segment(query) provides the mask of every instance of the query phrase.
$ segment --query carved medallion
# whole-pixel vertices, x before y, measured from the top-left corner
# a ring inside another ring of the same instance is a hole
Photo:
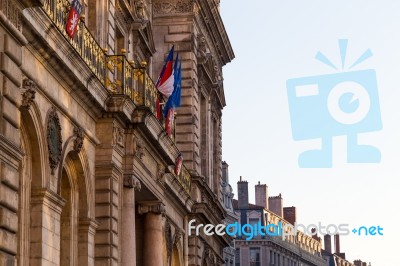
[[[49,154],[49,162],[51,170],[51,174],[53,175],[56,168],[61,158],[62,144],[61,128],[59,118],[57,114],[56,110],[53,106],[49,112],[47,128],[47,139]]]

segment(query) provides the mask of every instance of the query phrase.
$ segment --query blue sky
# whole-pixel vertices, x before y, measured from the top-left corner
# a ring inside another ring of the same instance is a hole
[[[400,167],[400,0],[336,0],[327,1],[307,0],[259,1],[221,0],[221,13],[236,56],[233,62],[224,67],[224,83],[227,106],[223,112],[223,158],[230,166],[230,179],[236,195],[237,183],[240,176],[249,181],[251,201],[254,201],[254,186],[258,181],[268,184],[270,195],[282,193],[285,206],[296,206],[298,211],[298,222],[305,224],[320,222],[324,224],[345,223],[351,227],[379,225],[384,228],[384,236],[345,236],[341,238],[341,248],[349,260],[359,259],[369,262],[374,266],[392,266],[397,254],[397,223],[399,219],[400,191],[399,187]],[[367,49],[371,49],[373,56],[352,70],[375,70],[379,96],[380,109],[383,127],[380,131],[363,133],[358,136],[359,142],[375,146],[381,151],[382,161],[376,164],[347,164],[346,159],[346,137],[333,137],[333,168],[299,168],[297,160],[300,152],[320,146],[319,140],[294,141],[292,135],[286,83],[288,79],[330,74],[349,72],[348,68],[335,70],[315,59],[316,52],[321,51],[336,65],[342,65],[337,39],[348,39],[347,62],[352,63]]]

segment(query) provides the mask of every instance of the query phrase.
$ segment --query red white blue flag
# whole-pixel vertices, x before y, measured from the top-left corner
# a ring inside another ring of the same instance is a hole
[[[165,124],[165,128],[168,135],[171,135],[172,131],[174,116],[175,108],[180,106],[181,104],[181,91],[182,69],[182,65],[180,61],[178,67],[178,59],[177,57],[176,62],[176,63],[174,67],[175,71],[174,80],[174,88],[173,93],[172,93],[164,107],[163,113],[166,118]]]
[[[161,94],[168,98],[172,93],[174,89],[174,75],[173,62],[174,46],[173,46],[170,51],[167,57],[159,78],[156,84],[156,87]]]
[[[83,8],[79,1],[80,0],[73,0],[70,11],[68,17],[66,25],[66,31],[69,37],[72,38],[73,38],[77,30],[77,27],[79,23],[81,13]]]

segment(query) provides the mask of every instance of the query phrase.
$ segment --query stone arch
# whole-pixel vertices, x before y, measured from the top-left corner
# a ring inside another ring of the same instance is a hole
[[[61,262],[67,258],[71,261],[73,265],[88,265],[92,264],[93,254],[90,254],[93,244],[91,240],[96,228],[96,224],[94,221],[94,200],[88,159],[83,145],[76,145],[76,140],[80,137],[75,135],[68,138],[65,142],[63,148],[57,175],[57,193],[66,200],[66,204],[63,208],[61,215],[61,247]],[[70,232],[71,237],[62,232],[63,229]],[[67,212],[70,207],[74,208],[71,213]],[[67,194],[69,190],[72,194]],[[80,141],[83,141],[81,137]]]
[[[79,218],[82,219],[94,219],[95,216],[94,211],[94,202],[93,187],[91,179],[91,173],[90,173],[88,157],[86,151],[82,146],[78,152],[74,147],[74,143],[78,136],[73,135],[65,141],[64,146],[62,150],[62,154],[60,164],[63,167],[59,167],[58,171],[57,186],[57,193],[60,194],[61,183],[60,181],[62,177],[63,172],[63,168],[67,161],[70,160],[75,170],[75,177],[74,181],[76,185],[77,190],[79,194],[79,211],[80,209]]]
[[[42,120],[39,109],[34,101],[28,106],[20,106],[20,113],[21,117],[20,132],[21,148],[24,154],[20,168],[19,188],[18,192],[19,198],[18,205],[18,249],[17,254],[18,265],[28,265],[32,264],[32,257],[39,255],[37,254],[32,254],[32,250],[36,250],[40,244],[35,236],[41,230],[40,226],[42,222],[41,211],[40,205],[34,203],[33,194],[47,186],[48,182],[48,174],[46,162],[47,152],[44,137],[44,130],[42,124]]]
[[[21,117],[21,125],[26,130],[23,132],[25,140],[29,141],[29,146],[32,156],[32,188],[42,188],[47,187],[49,179],[48,164],[47,165],[48,159],[47,144],[45,138],[45,133],[39,108],[34,101],[29,107],[20,107]]]

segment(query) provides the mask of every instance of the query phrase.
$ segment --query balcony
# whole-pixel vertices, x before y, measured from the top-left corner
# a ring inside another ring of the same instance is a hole
[[[65,27],[71,5],[69,0],[44,0],[43,9],[47,15],[66,40],[70,44],[109,93],[117,95],[126,95],[132,100],[136,107],[143,108],[148,108],[151,113],[156,114],[156,101],[158,94],[157,90],[153,81],[147,72],[147,67],[146,62],[136,63],[128,60],[124,54],[118,55],[107,55],[106,50],[100,46],[85,24],[83,19],[79,22],[76,34],[71,39],[66,32]],[[191,175],[183,165],[180,174],[176,178],[183,188],[189,193],[191,188]],[[171,140],[175,143],[175,121],[172,130]],[[2,11],[4,3],[13,2],[0,0],[0,11]],[[159,121],[164,126],[166,121]],[[19,19],[14,22],[19,24]]]
[[[149,108],[154,115],[156,110],[155,104],[157,95],[157,90],[152,80],[146,70],[146,64],[142,64],[136,67],[133,62],[129,62],[124,55],[107,55],[105,51],[98,43],[85,24],[82,19],[78,25],[77,32],[73,38],[69,37],[66,32],[65,27],[70,8],[70,2],[67,0],[45,0],[43,7],[44,11],[54,23],[57,28],[69,43],[73,46],[75,50],[98,79],[109,92],[113,94],[124,94],[130,97],[136,106]]]

